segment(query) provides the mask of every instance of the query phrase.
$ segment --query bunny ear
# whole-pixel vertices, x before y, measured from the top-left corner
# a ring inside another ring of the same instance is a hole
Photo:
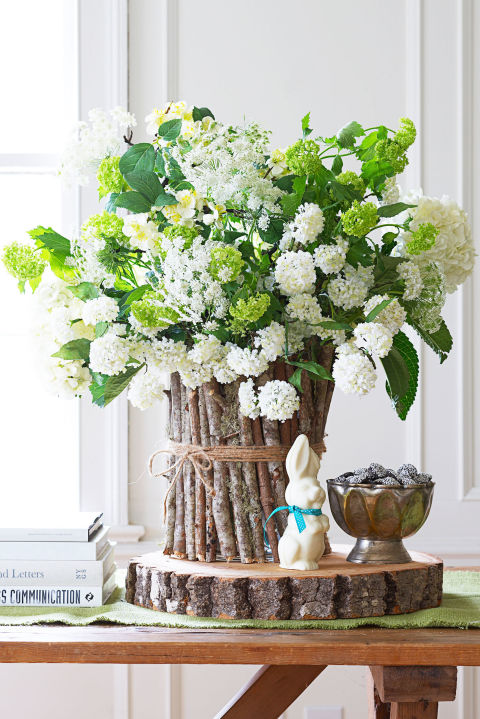
[[[310,453],[310,448],[306,435],[302,434],[297,437],[288,454],[286,460],[286,466],[289,477],[291,481],[296,478],[303,475],[309,463]]]

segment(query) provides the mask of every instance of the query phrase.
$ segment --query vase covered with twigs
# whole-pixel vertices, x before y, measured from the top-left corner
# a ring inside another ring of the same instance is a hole
[[[404,117],[395,131],[381,125],[367,129],[353,121],[331,136],[318,136],[311,130],[309,114],[301,120],[301,137],[286,148],[270,149],[269,134],[255,122],[232,126],[216,120],[210,110],[176,102],[155,110],[146,118],[150,142],[133,143],[134,116],[117,108],[109,114],[96,110],[76,129],[60,169],[66,180],[86,183],[95,170],[103,209],[85,221],[76,237],[68,239],[50,228],[38,227],[30,232],[31,244],[12,243],[4,250],[3,261],[23,290],[34,292],[35,322],[44,366],[54,392],[66,397],[90,394],[94,403],[103,407],[125,390],[132,404],[143,410],[157,401],[169,401],[170,444],[159,452],[168,456],[166,470],[152,457],[151,470],[166,481],[165,553],[194,560],[209,561],[239,557],[245,563],[265,560],[263,523],[274,509],[285,504],[285,456],[296,437],[303,432],[320,455],[334,386],[357,397],[368,394],[383,369],[387,393],[399,418],[404,420],[416,396],[419,358],[403,327],[407,324],[445,361],[453,342],[441,315],[447,292],[454,292],[472,271],[474,252],[467,216],[452,199],[402,195],[395,179],[407,165],[407,150],[415,139],[414,123]],[[278,559],[277,543],[287,521],[284,510],[265,526],[273,559]]]

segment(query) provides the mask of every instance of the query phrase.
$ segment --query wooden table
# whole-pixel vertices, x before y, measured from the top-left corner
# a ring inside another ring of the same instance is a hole
[[[26,663],[215,664],[257,664],[264,665],[243,689],[217,715],[216,719],[248,719],[254,716],[270,719],[278,717],[328,665],[365,665],[370,667],[369,705],[371,719],[432,719],[437,716],[438,701],[451,701],[455,698],[457,666],[480,666],[480,631],[447,629],[395,630],[380,629],[271,631],[267,630],[200,630],[147,627],[119,627],[107,625],[92,625],[78,628],[60,626],[0,627],[0,661],[6,663],[22,662]]]

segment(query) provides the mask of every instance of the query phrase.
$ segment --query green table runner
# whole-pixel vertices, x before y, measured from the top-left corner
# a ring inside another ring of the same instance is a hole
[[[83,626],[98,622],[104,622],[123,625],[156,626],[183,628],[257,628],[290,630],[303,629],[348,629],[366,626],[389,628],[423,628],[432,627],[469,628],[480,627],[480,572],[458,571],[446,571],[444,577],[444,594],[442,605],[438,608],[418,611],[411,614],[351,619],[298,621],[292,620],[267,621],[263,620],[229,620],[194,617],[170,614],[137,607],[125,602],[123,586],[125,572],[118,572],[118,581],[119,585],[106,605],[95,608],[13,607],[0,607],[0,625],[8,626],[58,623],[75,626]]]

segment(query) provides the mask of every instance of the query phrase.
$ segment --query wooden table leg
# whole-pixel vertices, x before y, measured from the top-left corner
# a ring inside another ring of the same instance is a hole
[[[369,719],[436,719],[438,714],[438,701],[454,701],[456,692],[457,667],[423,667],[419,666],[403,667],[385,667],[371,666],[370,670],[372,678],[369,688]]]
[[[249,717],[262,717],[262,719],[277,719],[293,702],[316,678],[327,666],[275,665],[264,665],[217,715],[213,719],[245,719]]]

